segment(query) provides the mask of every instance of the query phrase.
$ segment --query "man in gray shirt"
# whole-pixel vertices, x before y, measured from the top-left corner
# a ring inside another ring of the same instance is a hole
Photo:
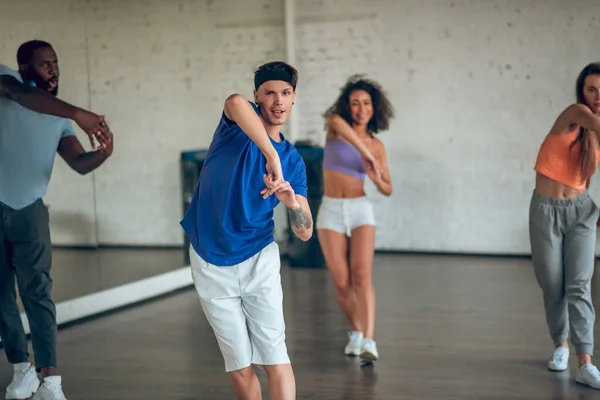
[[[81,174],[89,173],[98,167],[113,153],[112,134],[103,117],[71,105],[58,99],[59,68],[56,53],[48,42],[34,40],[21,45],[17,53],[18,72],[0,64],[0,336],[8,361],[13,364],[14,376],[6,391],[6,399],[27,399],[35,393],[35,400],[66,400],[62,389],[61,378],[56,372],[56,323],[55,306],[51,298],[52,280],[50,276],[51,262],[51,243],[48,211],[42,200],[46,193],[57,152],[73,170]],[[35,367],[29,363],[28,346],[16,300],[15,278],[31,330],[31,335],[35,356]],[[77,137],[69,119],[75,121],[88,136],[95,151],[86,152]],[[39,371],[44,379],[41,385],[37,375]],[[94,145],[97,138],[99,146]]]

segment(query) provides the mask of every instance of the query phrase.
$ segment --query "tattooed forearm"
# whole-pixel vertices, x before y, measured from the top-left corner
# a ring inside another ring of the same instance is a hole
[[[311,219],[302,208],[292,209],[288,208],[288,212],[293,229],[311,229],[312,225]]]

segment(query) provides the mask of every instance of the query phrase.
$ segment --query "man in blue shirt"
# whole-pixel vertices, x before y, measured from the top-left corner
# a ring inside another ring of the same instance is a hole
[[[291,143],[279,132],[291,112],[298,78],[297,70],[284,62],[272,62],[259,67],[255,74],[254,105],[238,94],[228,97],[202,169],[190,207],[181,223],[191,242],[190,255],[193,279],[205,314],[214,331],[236,394],[240,399],[261,399],[261,387],[251,364],[263,365],[267,374],[272,399],[295,399],[295,380],[285,341],[285,328],[280,270],[280,253],[273,236],[274,225],[273,216],[274,209],[281,201],[287,208],[292,231],[301,239],[306,241],[311,237],[313,229],[312,215],[307,200],[306,171],[304,161]]]
[[[6,399],[27,399],[36,392],[34,399],[53,400],[65,400],[60,377],[56,372],[56,329],[55,306],[51,298],[52,280],[50,276],[51,262],[51,243],[48,211],[42,200],[50,180],[57,151],[71,168],[81,174],[90,172],[102,164],[113,152],[112,134],[102,117],[73,106],[56,98],[58,92],[59,72],[57,57],[51,45],[42,41],[30,41],[21,45],[17,53],[18,72],[0,64],[0,335],[7,358],[14,368],[13,380],[6,390]],[[31,336],[35,353],[35,368],[29,362],[28,345],[16,300],[15,277],[31,330]],[[97,138],[100,145],[97,151],[85,152],[68,119],[74,120],[87,134],[93,147]],[[41,372],[44,380],[41,386],[36,372]]]

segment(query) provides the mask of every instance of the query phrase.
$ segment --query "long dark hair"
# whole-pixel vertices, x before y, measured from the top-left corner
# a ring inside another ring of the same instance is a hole
[[[336,114],[343,118],[348,124],[352,125],[349,98],[351,93],[356,90],[362,90],[369,93],[373,106],[373,115],[367,126],[367,131],[372,134],[376,134],[381,131],[389,129],[390,120],[394,117],[394,111],[392,106],[386,95],[381,87],[377,82],[364,78],[363,75],[352,75],[341,90],[340,94],[332,106],[329,107],[323,116],[327,118],[334,114]]]
[[[599,145],[597,137],[590,131],[584,127],[580,127],[577,137],[571,145],[571,150],[575,145],[580,145],[579,160],[582,182],[588,181],[594,174],[596,166],[596,151]],[[585,79],[591,75],[600,75],[600,62],[596,62],[588,65],[580,72],[576,82],[576,95],[577,103],[583,104],[589,107],[585,100],[584,93]]]

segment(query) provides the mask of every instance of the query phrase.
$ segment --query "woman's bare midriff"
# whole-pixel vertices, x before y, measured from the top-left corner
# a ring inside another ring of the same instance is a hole
[[[536,192],[544,196],[556,199],[567,199],[574,198],[581,195],[587,191],[584,189],[575,189],[553,180],[539,173],[536,173]]]
[[[324,179],[324,195],[333,198],[356,198],[365,196],[364,187],[364,182],[361,180],[338,172],[325,170],[323,175]]]

